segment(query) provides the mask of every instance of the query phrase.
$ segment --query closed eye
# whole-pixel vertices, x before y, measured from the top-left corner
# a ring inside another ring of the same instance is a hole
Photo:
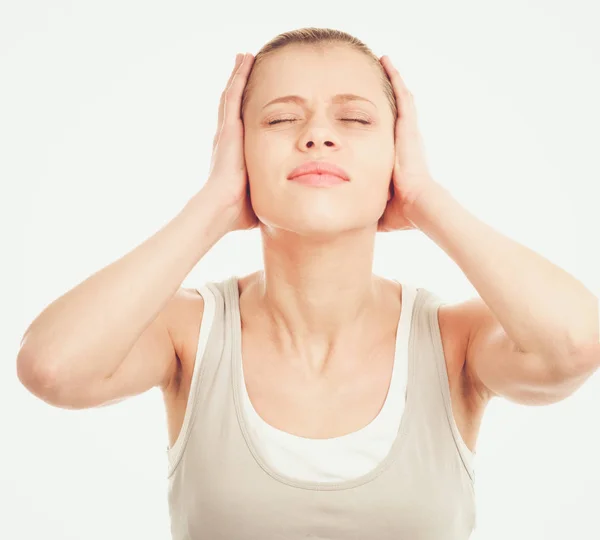
[[[351,122],[358,122],[362,124],[367,125],[371,124],[372,123],[363,119],[341,119],[342,121]]]
[[[369,125],[372,123],[363,119],[351,118],[347,118],[345,119],[340,119],[341,121],[348,122],[356,122],[360,123],[364,125]],[[297,120],[298,119],[277,119],[279,120],[275,120],[268,122],[268,125],[273,125],[284,122],[293,122]]]

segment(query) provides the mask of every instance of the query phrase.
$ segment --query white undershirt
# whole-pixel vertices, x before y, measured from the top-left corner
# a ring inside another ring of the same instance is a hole
[[[405,406],[408,364],[408,347],[414,301],[417,294],[417,288],[403,283],[401,311],[396,334],[395,354],[390,385],[386,399],[378,415],[366,426],[354,432],[338,437],[327,439],[312,439],[296,436],[271,426],[260,417],[254,408],[248,395],[242,368],[241,383],[242,411],[245,417],[247,428],[255,446],[269,466],[283,475],[303,481],[338,482],[360,477],[377,467],[389,452],[397,436]],[[194,390],[198,383],[197,379],[210,332],[214,319],[214,301],[213,292],[206,286],[197,290],[205,300],[206,305],[213,308],[205,310],[201,326],[194,375],[182,432],[188,429],[191,416],[189,411]],[[183,447],[183,432],[172,448],[167,450],[172,463]],[[474,455],[460,438],[459,443],[464,450],[464,454],[472,464]]]
[[[263,420],[254,408],[248,394],[242,369],[242,386],[241,390],[243,410],[250,434],[256,446],[267,463],[281,474],[303,480],[329,482],[342,481],[359,477],[374,469],[387,455],[397,436],[405,405],[408,365],[408,345],[414,301],[417,293],[416,288],[404,284],[401,311],[396,337],[395,355],[390,385],[385,402],[377,416],[366,426],[354,432],[338,437],[326,439],[311,439],[297,436],[275,428]]]

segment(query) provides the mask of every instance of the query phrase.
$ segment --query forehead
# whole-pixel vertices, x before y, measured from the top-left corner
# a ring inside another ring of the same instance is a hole
[[[385,100],[382,89],[381,78],[372,60],[363,53],[346,46],[323,46],[291,45],[266,57],[252,74],[252,99],[254,103],[251,107],[261,107],[269,101],[282,95],[295,94],[302,96],[309,100],[315,98],[320,99],[342,93],[351,93],[361,95],[377,103]]]

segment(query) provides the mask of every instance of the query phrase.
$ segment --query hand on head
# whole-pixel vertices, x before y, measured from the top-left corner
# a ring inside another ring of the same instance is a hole
[[[406,209],[411,205],[424,193],[436,184],[432,178],[429,170],[422,138],[418,127],[416,109],[413,96],[388,56],[384,55],[380,60],[392,84],[398,113],[394,129],[395,143],[395,157],[392,178],[392,196],[388,202],[385,210],[378,223],[378,230],[383,232],[399,230],[416,229],[416,225],[406,216]]]
[[[230,231],[252,229],[258,225],[258,220],[252,208],[250,200],[248,178],[244,155],[244,128],[241,116],[241,107],[242,95],[255,58],[251,53],[237,55],[236,63],[221,97],[219,105],[217,130],[213,142],[213,149],[209,177],[203,189],[215,198],[216,203],[227,213],[232,217]]]

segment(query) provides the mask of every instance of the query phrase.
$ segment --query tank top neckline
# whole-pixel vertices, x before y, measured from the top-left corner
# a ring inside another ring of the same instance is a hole
[[[241,328],[241,316],[239,304],[239,296],[238,277],[233,275],[225,287],[232,313],[231,323],[232,349],[230,358],[235,411],[239,425],[248,448],[259,465],[266,473],[278,482],[298,488],[312,490],[340,490],[358,487],[372,481],[385,471],[393,462],[398,454],[407,434],[414,399],[414,381],[415,377],[414,354],[410,354],[410,333],[406,338],[409,343],[405,343],[409,348],[405,406],[395,439],[387,455],[370,471],[355,478],[338,482],[324,482],[295,479],[272,469],[263,458],[254,443],[250,434],[242,400],[243,396],[242,384],[246,384],[243,379]],[[391,380],[386,399],[380,413],[386,414],[390,393],[394,383],[394,377],[398,377],[397,360],[401,325],[404,319],[410,316],[405,306],[413,311],[421,290],[416,290],[412,298],[411,306],[409,306],[408,297],[404,292],[409,288],[402,285],[402,302],[396,337],[395,355]],[[379,414],[370,423],[356,431],[342,436],[329,439],[305,439],[309,441],[334,441],[363,431],[377,421]],[[297,437],[286,432],[282,431],[285,435]]]
[[[240,374],[241,382],[239,386],[245,411],[252,415],[261,428],[267,430],[268,437],[274,437],[284,443],[298,445],[308,444],[313,446],[328,447],[333,447],[349,443],[353,439],[366,436],[375,430],[383,423],[394,424],[396,415],[400,421],[401,405],[400,401],[404,398],[404,388],[400,388],[401,368],[406,368],[408,365],[401,365],[399,358],[407,348],[407,338],[404,334],[404,329],[408,321],[409,315],[404,308],[409,302],[408,287],[397,282],[402,288],[402,297],[400,313],[396,327],[394,354],[389,385],[384,401],[378,413],[369,423],[355,431],[334,437],[317,439],[296,435],[277,428],[265,421],[258,413],[254,407],[248,394],[243,371],[243,357],[240,352]]]

